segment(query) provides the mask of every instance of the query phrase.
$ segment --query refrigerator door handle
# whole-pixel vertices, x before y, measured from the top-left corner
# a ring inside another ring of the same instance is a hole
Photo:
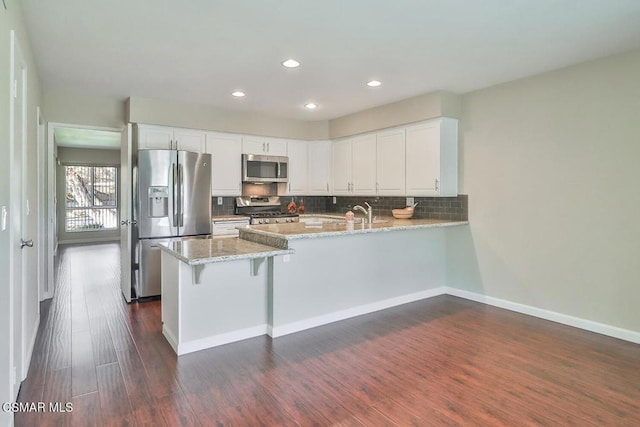
[[[178,204],[179,200],[178,199],[178,166],[175,162],[172,165],[172,173],[173,195],[172,200],[173,214],[172,223],[173,221],[172,227],[179,227]]]
[[[178,163],[177,165],[178,177],[178,209],[179,207],[178,216],[178,220],[179,218],[178,225],[180,227],[184,227],[183,207],[184,205],[184,173],[182,164]]]

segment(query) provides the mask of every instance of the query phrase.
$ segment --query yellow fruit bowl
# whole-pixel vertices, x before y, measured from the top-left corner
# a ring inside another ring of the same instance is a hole
[[[392,214],[394,218],[399,219],[411,219],[414,213],[414,208],[412,207],[405,207],[407,208],[399,209],[392,209]]]

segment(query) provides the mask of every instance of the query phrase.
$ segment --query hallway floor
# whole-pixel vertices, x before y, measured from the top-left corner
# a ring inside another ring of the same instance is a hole
[[[113,244],[67,246],[60,250],[55,297],[42,305],[41,323],[28,376],[20,391],[19,401],[73,403],[73,412],[31,412],[15,414],[15,426],[72,425],[184,425],[274,426],[299,425],[381,426],[502,425],[597,426],[640,425],[640,346],[619,340],[449,296],[436,297],[274,339],[261,337],[177,357],[161,334],[160,301],[126,304],[119,291],[119,245]]]

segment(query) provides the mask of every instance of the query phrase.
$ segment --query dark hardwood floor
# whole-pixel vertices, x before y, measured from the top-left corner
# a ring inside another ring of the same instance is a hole
[[[72,402],[73,412],[39,412],[16,413],[15,426],[68,425],[174,425],[285,426],[307,425],[372,426],[440,426],[457,425],[640,426],[640,346],[588,332],[453,297],[441,296],[274,339],[261,337],[177,357],[161,334],[160,301],[125,304],[119,293],[119,250],[116,244],[65,247],[60,254],[55,297],[42,305],[41,324],[27,380],[22,384],[20,402]]]

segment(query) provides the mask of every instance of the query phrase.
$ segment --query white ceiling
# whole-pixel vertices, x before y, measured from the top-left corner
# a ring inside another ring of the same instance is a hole
[[[125,98],[136,96],[270,113],[277,116],[307,120],[325,120],[439,89],[462,93],[619,52],[640,47],[640,0],[225,0],[106,0],[21,0],[40,74],[45,87],[73,90],[94,95]],[[292,56],[303,64],[294,70],[283,68],[279,63]],[[374,78],[384,82],[380,88],[369,88],[364,84]],[[302,107],[308,101],[316,101],[320,108],[311,112]],[[229,93],[239,89],[248,93],[244,99],[233,98]]]

